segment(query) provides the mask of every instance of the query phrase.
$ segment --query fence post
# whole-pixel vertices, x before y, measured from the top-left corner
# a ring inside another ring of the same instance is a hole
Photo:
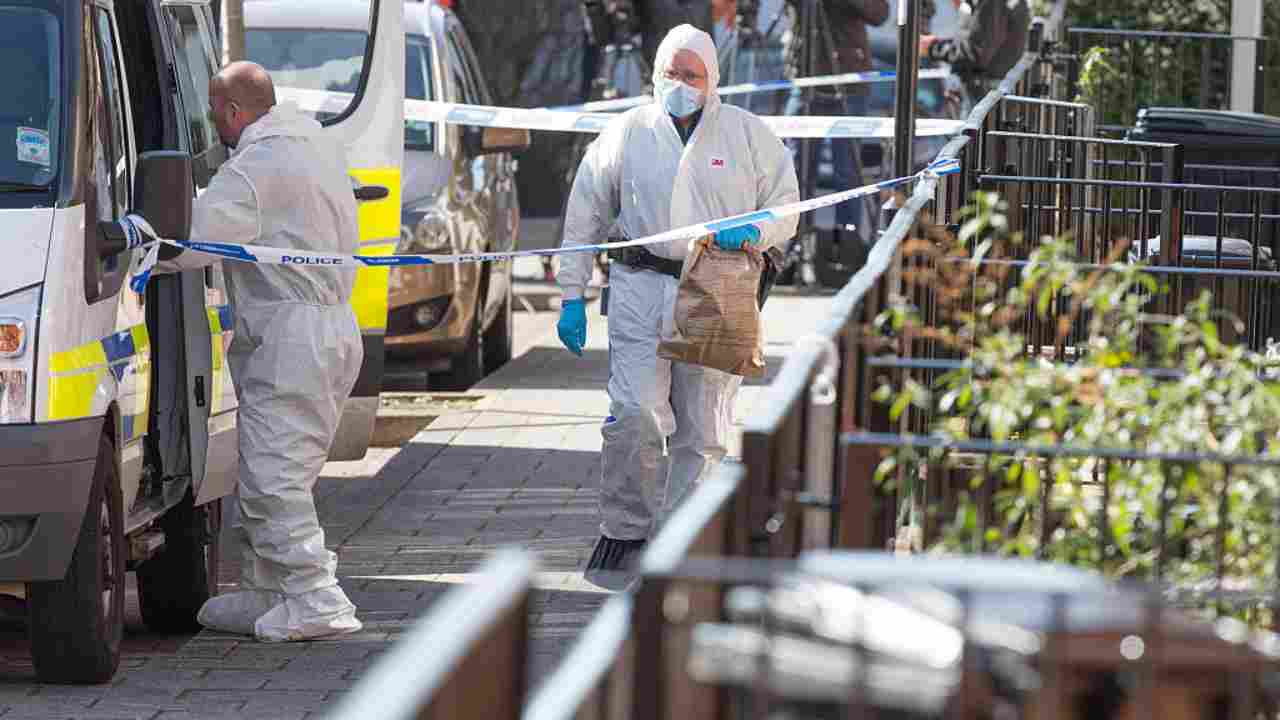
[[[666,659],[663,649],[664,629],[662,605],[669,583],[665,578],[644,578],[636,594],[633,615],[633,625],[640,630],[634,634],[635,651],[634,682],[632,689],[631,704],[635,718],[665,718],[666,676]]]
[[[1267,38],[1262,38],[1255,43],[1256,49],[1254,92],[1254,107],[1253,112],[1261,114],[1266,112],[1266,78],[1267,56]]]
[[[1184,193],[1180,190],[1170,188],[1161,190],[1163,211],[1160,216],[1160,265],[1169,266],[1179,266],[1182,248],[1183,214]],[[1182,145],[1174,145],[1161,151],[1164,170],[1162,179],[1167,183],[1182,183],[1184,176],[1184,151]]]
[[[913,159],[916,99],[918,86],[919,22],[919,0],[899,0],[898,11],[898,37],[895,114],[895,177],[907,177],[913,173]]]
[[[1069,45],[1069,51],[1067,61],[1067,91],[1069,100],[1073,100],[1080,95],[1078,89],[1081,61],[1081,42],[1079,34],[1072,33],[1068,29]]]
[[[1044,40],[1045,24],[1043,19],[1037,18],[1032,23],[1028,37],[1028,43],[1027,50],[1033,53],[1040,54],[1042,50]]]
[[[1263,37],[1263,0],[1231,0],[1231,33],[1236,37],[1231,44],[1230,110],[1242,112],[1261,112],[1256,104],[1262,87],[1258,83],[1258,67],[1266,62],[1261,41],[1246,39]]]

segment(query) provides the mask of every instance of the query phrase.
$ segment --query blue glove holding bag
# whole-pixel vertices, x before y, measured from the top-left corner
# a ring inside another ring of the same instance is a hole
[[[562,305],[561,315],[557,325],[557,330],[559,338],[566,348],[575,355],[582,356],[586,338],[586,325],[585,300],[581,298],[563,300]]]
[[[761,231],[757,225],[745,225],[738,227],[717,231],[714,236],[714,240],[717,246],[725,250],[741,250],[746,245],[755,245],[761,240]]]

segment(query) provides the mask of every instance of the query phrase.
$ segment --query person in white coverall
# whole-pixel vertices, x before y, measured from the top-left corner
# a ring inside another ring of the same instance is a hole
[[[674,27],[657,49],[654,74],[654,103],[631,110],[614,120],[588,149],[578,171],[567,207],[563,247],[605,242],[614,229],[628,240],[798,200],[798,182],[789,151],[758,117],[737,107],[722,104],[716,90],[720,78],[716,49],[710,35],[689,25]],[[725,456],[739,377],[705,367],[659,359],[657,352],[660,339],[671,334],[681,264],[690,243],[677,242],[646,246],[646,252],[612,250],[609,309],[610,415],[602,426],[601,536],[588,563],[586,576],[604,585],[622,580],[660,520]],[[592,254],[564,254],[556,279],[564,292],[558,335],[569,350],[580,355],[587,336],[583,292],[592,274]],[[722,249],[741,250],[748,244],[764,249],[785,242],[796,232],[795,217],[717,232],[714,240]]]
[[[240,590],[209,599],[197,614],[200,623],[215,630],[250,635],[267,642],[292,641],[357,631],[362,627],[353,605],[336,582],[336,556],[326,548],[312,493],[336,432],[344,403],[355,383],[364,354],[357,322],[349,303],[355,278],[355,269],[259,265],[230,260],[223,265],[235,318],[235,331],[228,357],[239,400],[239,526],[235,529],[242,556]],[[232,63],[210,81],[211,111],[220,136],[233,151],[194,204],[191,240],[260,245],[335,253],[355,253],[358,245],[357,207],[342,147],[320,135],[320,124],[291,105],[276,105],[272,81],[264,69],[252,63]],[[188,250],[172,257],[162,252],[159,270],[187,270],[211,264],[217,257]]]

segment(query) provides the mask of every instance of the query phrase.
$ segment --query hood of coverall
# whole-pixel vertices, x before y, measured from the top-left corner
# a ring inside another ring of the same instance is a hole
[[[703,109],[704,113],[717,107],[720,102],[717,90],[720,78],[720,72],[715,43],[709,34],[688,24],[683,24],[674,28],[668,33],[659,46],[656,55],[654,69],[654,78],[661,77],[671,65],[676,54],[682,50],[689,50],[697,54],[704,64],[707,72],[707,85],[706,98]],[[655,96],[655,102],[662,103],[662,98]]]
[[[322,128],[321,124],[311,116],[300,111],[294,103],[288,102],[274,105],[269,112],[245,128],[234,152],[238,153],[253,143],[271,137],[310,137],[319,134]]]

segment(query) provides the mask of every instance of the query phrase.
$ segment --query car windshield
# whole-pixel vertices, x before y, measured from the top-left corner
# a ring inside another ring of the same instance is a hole
[[[246,57],[266,68],[276,85],[333,92],[356,93],[360,82],[369,34],[363,31],[312,29],[248,29],[245,36]],[[410,36],[406,43],[406,98],[424,100],[431,99],[431,58],[426,39]],[[405,141],[407,150],[432,150],[434,145],[434,127],[428,123],[405,122]],[[328,113],[319,113],[317,117],[322,121],[334,117]]]
[[[13,188],[48,187],[57,173],[61,95],[59,19],[52,13],[35,7],[0,4],[0,67],[6,69],[0,75],[0,136],[11,140],[0,139],[0,191]]]

